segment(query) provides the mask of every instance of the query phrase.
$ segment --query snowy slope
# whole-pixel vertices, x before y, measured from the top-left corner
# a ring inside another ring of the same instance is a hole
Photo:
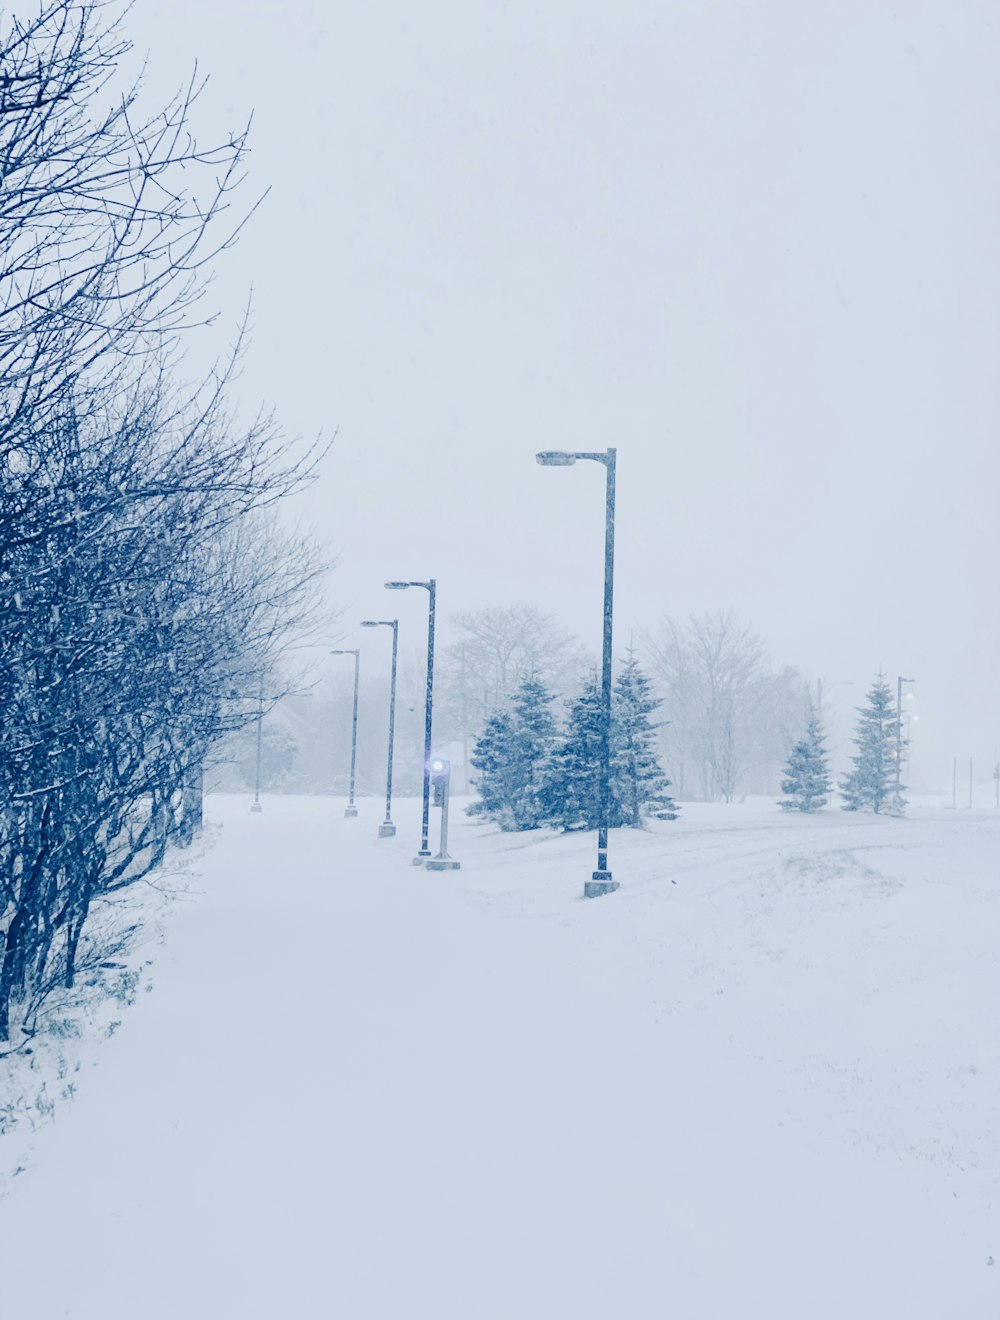
[[[988,813],[923,810],[900,822],[832,813],[790,820],[768,804],[685,807],[683,820],[611,839],[618,894],[585,904],[578,895],[593,863],[593,836],[500,835],[455,813],[453,847],[463,871],[436,875],[411,867],[418,805],[403,803],[396,840],[376,840],[377,803],[349,822],[328,799],[266,799],[264,815],[249,816],[247,799],[210,798],[208,820],[222,825],[219,843],[196,866],[191,899],[172,908],[153,983],[80,1079],[77,1097],[37,1139],[32,1164],[0,1202],[2,1320],[358,1318],[766,1317],[770,1320],[995,1318],[1000,1312],[999,1167],[996,922],[1000,913],[1000,820]]]

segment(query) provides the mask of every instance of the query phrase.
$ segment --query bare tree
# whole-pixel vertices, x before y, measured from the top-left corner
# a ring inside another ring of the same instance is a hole
[[[729,800],[754,777],[765,782],[774,773],[791,744],[801,708],[801,677],[790,667],[776,669],[769,660],[761,638],[732,612],[696,614],[684,623],[665,618],[645,639],[652,668],[664,696],[664,744],[668,767],[674,773],[679,795],[699,793],[707,799]]]
[[[82,406],[84,391],[95,388],[106,397],[110,375],[128,373],[197,318],[207,264],[234,238],[250,208],[219,225],[242,178],[247,146],[246,127],[209,146],[200,146],[191,133],[191,113],[203,84],[195,76],[164,106],[144,111],[140,82],[119,85],[120,70],[131,48],[120,27],[124,6],[101,1],[46,0],[27,22],[11,15],[0,33],[0,148],[4,182],[0,205],[0,381],[0,446],[28,446],[42,434],[43,416],[59,415],[68,387]],[[86,377],[97,363],[102,366],[99,383]]]
[[[508,705],[518,684],[526,677],[535,677],[557,695],[573,690],[587,667],[587,657],[577,638],[556,623],[554,616],[521,602],[506,606],[454,614],[449,621],[455,640],[442,650],[437,685],[440,695],[436,725],[442,737],[463,741],[467,747],[471,738],[482,728],[490,712]]]
[[[293,459],[269,417],[241,427],[226,411],[226,387],[234,359],[194,392],[171,383],[170,345],[195,314],[205,263],[230,241],[240,221],[217,227],[241,174],[245,133],[202,151],[187,130],[198,88],[192,84],[163,110],[143,117],[136,85],[104,106],[128,47],[109,4],[48,0],[28,23],[12,17],[0,35],[0,153],[5,181],[0,213],[0,704],[0,1041],[27,1027],[48,989],[77,975],[91,901],[130,884],[158,863],[170,839],[190,836],[192,800],[207,748],[225,731],[254,716],[258,677],[290,635],[309,632],[320,565],[308,545],[262,521],[263,511],[310,479],[315,452]]]
[[[244,437],[230,444],[222,432],[202,435],[207,464],[166,480],[175,452],[145,414],[146,448],[94,427],[107,418],[69,418],[43,451],[49,461],[44,501],[36,504],[32,535],[9,544],[0,593],[0,701],[4,710],[0,741],[0,1040],[10,1036],[10,1004],[17,1002],[23,1022],[55,979],[72,984],[80,939],[94,897],[129,885],[159,863],[170,840],[190,837],[191,784],[198,781],[207,749],[220,735],[253,716],[257,677],[291,633],[308,632],[315,614],[312,590],[322,569],[310,547],[253,512],[255,501],[266,504],[296,473],[275,465],[247,466]]]

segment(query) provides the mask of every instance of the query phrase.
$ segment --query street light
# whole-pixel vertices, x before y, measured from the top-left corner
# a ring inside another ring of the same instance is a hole
[[[610,812],[611,713],[613,592],[615,506],[616,448],[610,448],[604,452],[541,451],[535,457],[542,466],[571,466],[578,460],[591,460],[604,464],[606,471],[605,569],[603,615],[601,766],[597,869],[593,872],[591,880],[585,883],[584,897],[593,897],[612,892],[619,887],[607,865],[608,827]]]
[[[359,682],[359,668],[360,654],[359,649],[330,650],[330,655],[341,655],[346,654],[354,656],[354,681],[351,760],[349,799],[349,803],[344,812],[345,818],[353,818],[358,816],[358,810],[355,805],[354,797],[355,793],[356,757],[358,712]]]
[[[264,676],[262,670],[259,681],[258,706],[256,737],[255,792],[254,799],[250,809],[251,813],[262,813],[262,806],[260,800],[261,766],[262,736],[262,725],[264,710]]]
[[[436,756],[429,763],[431,783],[434,789],[434,804],[441,807],[441,825],[439,853],[426,861],[427,870],[435,871],[458,870],[462,864],[449,856],[447,848],[450,794],[450,778],[451,766],[447,758]]]
[[[388,745],[386,791],[386,810],[385,821],[379,826],[378,837],[394,837],[397,829],[391,819],[392,783],[394,736],[394,723],[396,692],[398,637],[398,620],[366,620],[361,622],[361,627],[372,628],[380,626],[392,627],[392,647],[390,693]]]
[[[425,733],[423,767],[423,797],[421,847],[413,861],[413,865],[423,865],[430,856],[429,836],[430,767],[432,732],[434,641],[436,598],[436,579],[427,581],[392,581],[384,584],[386,589],[403,590],[415,587],[426,589],[429,594],[427,659],[425,708]]]
[[[902,806],[901,771],[902,743],[902,714],[901,710],[902,692],[903,683],[915,683],[915,679],[897,676],[897,719],[896,742],[895,786],[896,806],[900,810]]]

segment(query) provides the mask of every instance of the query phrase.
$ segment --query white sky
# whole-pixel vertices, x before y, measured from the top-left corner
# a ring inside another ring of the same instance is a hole
[[[859,686],[835,689],[844,703],[859,699],[876,668],[917,677],[925,775],[950,785],[952,754],[987,761],[1000,737],[997,502],[1000,489],[1000,267],[997,263],[1000,9],[984,0],[657,0],[425,3],[249,3],[245,0],[137,0],[128,29],[152,60],[151,91],[181,79],[196,57],[213,79],[202,111],[207,133],[255,111],[251,184],[273,193],[220,273],[215,296],[235,316],[250,284],[255,288],[255,337],[240,388],[245,403],[272,402],[290,432],[340,429],[335,451],[301,509],[343,552],[334,585],[347,621],[399,609],[416,642],[426,600],[385,596],[385,578],[437,576],[442,612],[525,599],[553,611],[596,648],[600,617],[603,473],[593,465],[543,471],[532,459],[537,448],[619,448],[618,638],[660,615],[731,606],[754,622],[777,658]]]

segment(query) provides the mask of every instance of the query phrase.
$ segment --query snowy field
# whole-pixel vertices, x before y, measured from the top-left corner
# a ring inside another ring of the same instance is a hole
[[[1000,816],[926,807],[899,821],[843,813],[789,820],[770,803],[685,807],[680,822],[612,836],[611,863],[623,889],[593,903],[579,897],[593,863],[594,836],[501,835],[454,812],[453,851],[464,869],[436,875],[412,868],[419,804],[402,803],[396,840],[375,839],[380,804],[367,799],[353,822],[329,799],[266,798],[263,815],[250,816],[245,797],[208,800],[208,849],[191,863],[188,892],[165,912],[163,942],[147,941],[135,958],[152,960],[152,994],[139,993],[112,1038],[82,1044],[75,1096],[41,1129],[0,1204],[1,1320],[341,1320],[560,1320],[567,1317],[807,1320],[995,1320],[1000,1314],[1000,971]]]

